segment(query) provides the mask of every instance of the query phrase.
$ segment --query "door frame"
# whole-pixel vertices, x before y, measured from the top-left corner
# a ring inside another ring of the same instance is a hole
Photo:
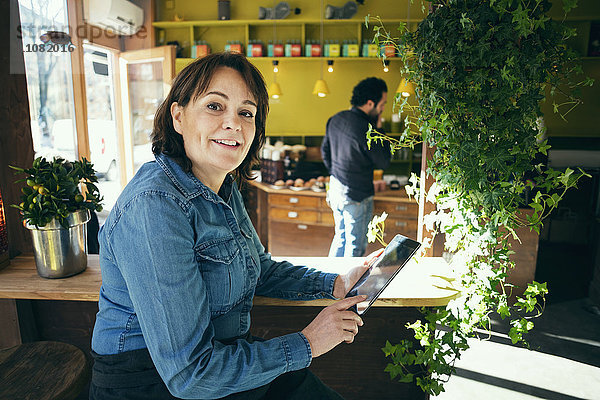
[[[176,50],[175,46],[161,46],[148,49],[121,52],[118,57],[118,68],[116,68],[117,79],[119,80],[121,118],[119,118],[118,124],[121,124],[118,128],[122,134],[119,138],[119,146],[120,150],[124,156],[120,165],[121,173],[121,182],[123,186],[134,176],[133,151],[131,108],[129,99],[130,87],[130,83],[128,79],[127,66],[133,64],[139,64],[160,61],[162,62],[163,82],[163,89],[164,97],[166,97],[170,89],[172,80],[175,75],[175,55]]]

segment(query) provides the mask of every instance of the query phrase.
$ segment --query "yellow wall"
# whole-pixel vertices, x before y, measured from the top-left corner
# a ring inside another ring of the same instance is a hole
[[[334,72],[328,73],[324,65],[324,78],[328,85],[330,94],[324,98],[320,98],[312,94],[314,83],[320,77],[321,60],[317,60],[308,62],[281,62],[277,80],[282,89],[283,95],[280,99],[271,101],[271,110],[267,125],[267,132],[280,133],[313,134],[317,135],[324,134],[325,125],[329,117],[341,110],[350,107],[351,91],[355,84],[365,77],[376,76],[385,80],[390,92],[394,92],[400,81],[400,73],[394,73],[394,63],[390,64],[391,70],[387,73],[383,72],[381,62],[373,61],[337,61],[334,65]],[[268,62],[255,62],[262,71],[270,71],[265,74],[268,85],[273,81],[273,73]],[[391,116],[391,100],[390,105],[385,109],[384,116],[388,121]]]
[[[334,73],[327,72],[327,65],[323,59],[307,60],[292,60],[281,57],[277,79],[283,93],[282,98],[271,101],[271,109],[267,124],[267,134],[300,136],[313,135],[323,135],[327,119],[338,111],[348,108],[353,86],[365,77],[376,76],[385,80],[392,95],[400,81],[399,62],[392,61],[389,73],[384,73],[381,61],[377,59],[365,60],[334,60]],[[356,39],[360,32],[367,39],[373,35],[365,28],[360,28],[366,14],[382,15],[386,18],[408,18],[407,3],[394,0],[367,0],[354,17],[356,24],[328,25],[324,26],[324,39]],[[217,1],[210,2],[208,7],[199,7],[196,1],[174,0],[174,9],[167,9],[164,0],[159,6],[157,20],[169,21],[177,14],[187,20],[217,20]],[[212,47],[213,52],[222,50],[227,40],[240,40],[243,44],[246,33],[244,26],[194,27],[194,39],[206,40]],[[257,19],[259,5],[273,6],[270,1],[231,1],[231,20]],[[301,14],[289,16],[286,20],[320,20],[320,0],[291,1],[291,6],[301,8]],[[177,40],[183,47],[183,57],[190,57],[189,48],[191,38],[189,28],[165,30],[165,41]],[[301,25],[291,26],[276,26],[276,40],[301,39]],[[249,38],[261,38],[265,44],[274,38],[273,25],[263,26],[249,26]],[[331,94],[323,99],[312,94],[314,83],[320,76],[321,68]],[[253,62],[262,71],[268,86],[274,81],[271,60],[255,58]],[[318,39],[320,35],[319,23],[306,26],[306,39]],[[410,10],[410,19],[423,18],[420,6],[414,3]],[[391,101],[383,115],[389,121],[392,113]],[[345,1],[330,1],[323,4],[344,5]],[[397,24],[390,27],[395,30]]]
[[[348,108],[352,87],[363,78],[377,76],[385,80],[392,96],[401,78],[398,72],[399,62],[392,61],[389,73],[384,73],[380,60],[335,60],[334,73],[328,73],[321,59],[309,60],[293,60],[282,58],[277,79],[284,95],[279,99],[272,101],[266,132],[271,135],[322,135],[328,118],[338,111]],[[583,60],[585,74],[596,79],[596,86],[582,90],[584,104],[568,115],[568,124],[553,114],[551,102],[542,105],[549,136],[569,136],[600,137],[600,58]],[[359,24],[366,14],[381,16],[388,19],[423,18],[420,0],[411,5],[409,14],[406,0],[365,0],[354,19],[356,24],[325,26],[324,39],[346,39],[355,38],[360,34],[364,38],[372,38],[372,33]],[[262,39],[264,43],[273,40],[273,27],[269,25],[257,27],[250,26],[246,33],[246,26],[230,27],[196,27],[193,31],[194,39],[205,40],[212,45],[213,52],[220,51],[228,40],[238,40],[244,42],[245,37]],[[175,0],[169,1],[161,0],[157,6],[157,21],[172,21],[176,13],[186,20],[217,20],[217,1]],[[568,23],[578,29],[578,37],[571,42],[574,48],[586,55],[591,20],[600,20],[600,0],[579,0],[579,7],[570,14]],[[257,18],[259,5],[272,6],[272,2],[261,0],[231,1],[231,16],[233,20],[252,20]],[[290,3],[292,7],[299,7],[303,12],[299,15],[291,15],[285,20],[318,20],[320,0],[297,0]],[[165,41],[176,40],[183,45],[183,57],[190,57],[190,28],[165,29]],[[277,26],[276,40],[301,39],[301,25],[291,26]],[[319,98],[312,94],[314,83],[319,78],[321,69],[331,93],[325,98]],[[257,59],[252,60],[262,72],[268,85],[273,81],[271,60]],[[319,39],[319,24],[306,25],[306,39]],[[383,116],[389,120],[392,113],[391,100]],[[345,4],[346,0],[323,1],[338,6]],[[560,9],[554,8],[551,12],[556,19],[561,17]],[[167,4],[172,4],[174,8],[166,9]],[[394,30],[396,24],[387,27]]]
[[[583,103],[577,107],[565,117],[566,121],[562,120],[559,115],[553,112],[551,100],[547,100],[541,107],[547,129],[547,134],[551,137],[600,137],[600,56],[595,59],[587,59],[583,61],[583,66],[584,74],[595,79],[595,84],[591,87],[582,88],[582,97]]]
[[[583,69],[584,75],[595,79],[595,86],[583,88],[581,92],[583,103],[566,116],[566,121],[562,120],[559,115],[553,113],[551,99],[542,105],[548,135],[552,137],[600,137],[600,57],[587,57],[591,21],[600,21],[600,0],[578,0],[578,6],[568,14],[566,25],[577,29],[577,36],[571,39],[570,46],[582,56]],[[562,2],[555,0],[556,6],[551,9],[551,16],[558,20],[562,19]],[[557,103],[561,102],[557,98]]]

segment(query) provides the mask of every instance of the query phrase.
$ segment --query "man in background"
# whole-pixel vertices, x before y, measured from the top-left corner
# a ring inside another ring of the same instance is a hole
[[[328,120],[324,139],[321,148],[321,152],[324,163],[331,175],[327,195],[327,201],[333,212],[335,224],[335,234],[329,253],[329,257],[356,256],[363,256],[367,246],[367,227],[372,217],[374,192],[373,179],[373,169],[383,169],[389,166],[391,155],[389,143],[371,143],[371,149],[367,147],[366,133],[370,124],[380,132],[382,124],[381,115],[387,101],[387,84],[379,78],[372,77],[363,80],[354,87],[351,100],[352,108],[338,113]]]

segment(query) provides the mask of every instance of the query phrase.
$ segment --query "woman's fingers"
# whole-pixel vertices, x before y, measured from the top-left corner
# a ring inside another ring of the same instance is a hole
[[[351,333],[352,332],[345,331],[344,334],[343,341],[347,343],[352,343],[354,340],[355,334]]]
[[[355,313],[347,309],[356,304],[365,300],[367,296],[355,296],[338,301],[322,310],[317,316],[302,332],[309,342],[313,357],[317,357],[327,352],[342,342],[352,343],[358,331],[358,327],[363,325],[362,319]]]
[[[341,314],[343,320],[349,320],[353,321],[359,326],[363,326],[364,324],[363,320],[362,319],[359,315],[352,311],[346,311]]]
[[[369,254],[365,259],[364,265],[368,265],[370,267],[380,255],[384,252],[384,248],[381,248]]]
[[[354,334],[352,335],[356,335],[358,332],[358,324],[354,321],[348,320],[344,320],[342,323],[342,327],[344,331],[350,332]]]
[[[355,296],[347,298],[340,300],[333,304],[333,305],[337,310],[341,311],[346,310],[354,305],[355,305],[367,299],[365,295],[358,295],[360,296]]]

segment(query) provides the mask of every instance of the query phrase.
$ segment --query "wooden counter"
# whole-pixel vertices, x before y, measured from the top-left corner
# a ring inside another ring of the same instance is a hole
[[[275,189],[272,185],[260,182],[250,181],[249,184],[268,193],[275,193],[291,195],[302,195],[326,198],[326,192],[317,192],[309,189],[307,190],[297,190],[285,188],[281,189]],[[389,201],[411,203],[415,203],[415,199],[409,199],[404,189],[400,190],[388,190],[375,193],[375,200]]]
[[[389,361],[381,351],[387,340],[394,344],[407,339],[419,346],[411,331],[404,326],[422,317],[415,306],[443,306],[459,294],[446,281],[437,275],[448,276],[447,265],[441,258],[427,258],[407,265],[363,318],[364,322],[353,344],[341,344],[326,354],[313,360],[310,369],[322,380],[348,400],[380,400],[405,398],[424,400],[430,398],[415,385],[392,381],[384,370]],[[17,334],[20,327],[22,341],[56,340],[73,344],[90,354],[91,333],[95,320],[101,277],[97,255],[89,255],[88,268],[82,273],[72,277],[60,279],[44,279],[37,275],[32,255],[14,258],[8,267],[0,272],[0,310],[7,310],[11,312],[0,312],[0,326],[4,327],[16,324],[14,318],[18,309]],[[252,313],[252,335],[269,338],[300,331],[312,321],[325,305],[331,304],[334,300],[298,301],[287,301],[256,296]],[[363,258],[284,257],[295,264],[315,267],[330,272],[342,272],[362,262]]]
[[[68,278],[58,279],[45,279],[37,275],[33,256],[22,256],[12,259],[10,265],[0,272],[0,298],[19,299],[93,301],[98,301],[101,279],[98,255],[88,255],[88,268],[82,273]],[[443,306],[458,294],[445,280],[439,277],[447,275],[447,264],[442,258],[423,258],[418,263],[413,260],[403,269],[375,303],[374,307]],[[298,265],[304,265],[328,272],[343,273],[354,266],[362,263],[362,258],[293,257],[292,257],[279,257]],[[334,300],[296,301],[276,299],[257,296],[253,304],[263,306],[325,306],[331,304]]]
[[[272,185],[252,181],[246,193],[246,202],[247,208],[261,241],[270,253],[276,256],[284,255],[301,256],[327,256],[334,233],[334,225],[333,214],[326,202],[326,193],[309,190],[275,189]],[[417,229],[418,205],[414,199],[409,199],[404,190],[388,190],[374,194],[374,214],[380,215],[384,210],[387,214],[385,238],[391,238],[399,233],[416,240]],[[376,242],[368,245],[366,255],[380,247]]]

